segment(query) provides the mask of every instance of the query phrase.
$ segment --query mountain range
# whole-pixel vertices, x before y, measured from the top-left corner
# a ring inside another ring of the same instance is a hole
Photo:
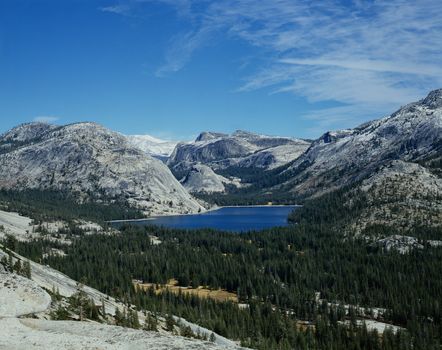
[[[442,88],[431,92],[426,98],[405,106],[388,116],[361,125],[356,128],[325,133],[314,141],[293,138],[268,136],[239,130],[231,134],[204,131],[192,142],[167,142],[147,136],[126,136],[93,123],[80,123],[63,126],[35,123],[21,125],[0,136],[0,188],[23,190],[28,188],[61,190],[75,193],[80,200],[116,201],[123,200],[149,214],[188,213],[205,210],[190,193],[221,193],[227,197],[233,194],[238,198],[252,196],[257,200],[268,201],[281,195],[294,201],[317,197],[331,191],[356,184],[367,190],[373,183],[386,182],[394,174],[422,182],[437,199],[440,192],[440,167],[442,148]],[[162,158],[166,163],[154,158]]]
[[[303,140],[284,137],[276,137],[264,135],[260,135],[249,132],[238,130],[231,134],[204,132],[199,135],[194,142],[186,143],[179,143],[176,147],[168,160],[168,164],[171,169],[181,170],[186,169],[197,163],[202,163],[210,166],[215,169],[223,169],[231,166],[248,167],[255,167],[267,169],[272,169],[285,164],[295,159],[308,148],[310,142]]]
[[[310,143],[306,140],[283,137],[261,135],[239,130],[231,134],[211,132],[202,132],[193,142],[183,143],[178,143],[167,162],[173,173],[189,191],[194,193],[203,192],[209,193],[218,192],[226,192],[226,184],[238,188],[249,185],[242,183],[242,179],[228,170],[233,168],[250,169],[257,169],[265,171],[274,169],[289,163],[298,157],[309,147]],[[224,172],[226,176],[215,173]]]

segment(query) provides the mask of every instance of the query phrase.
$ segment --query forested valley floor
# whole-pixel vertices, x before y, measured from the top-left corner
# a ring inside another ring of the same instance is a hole
[[[349,236],[338,229],[343,217],[351,217],[351,212],[342,213],[339,205],[340,197],[338,193],[310,202],[293,213],[292,220],[298,222],[290,227],[240,234],[203,230],[194,231],[174,230],[155,227],[122,226],[119,233],[111,235],[94,234],[85,236],[78,228],[70,232],[72,244],[64,245],[47,237],[21,242],[11,239],[4,242],[9,248],[38,262],[42,262],[125,302],[161,315],[174,314],[213,330],[246,346],[261,349],[440,349],[442,329],[441,292],[442,248],[425,245],[426,231],[419,227],[414,228],[414,233],[425,247],[402,254],[394,250],[387,251],[368,243],[366,239]],[[166,290],[156,290],[171,279],[176,279],[179,286],[199,288],[220,289],[237,294],[238,302],[225,302]],[[363,324],[370,319],[393,325],[381,333]],[[64,217],[64,212],[60,207],[45,214],[42,205],[38,211],[40,217]],[[135,288],[134,281],[151,283],[152,287],[147,289]],[[20,209],[20,196],[9,195],[16,208]],[[52,248],[63,250],[65,255],[47,254]],[[106,208],[100,207],[99,216],[105,218]],[[435,229],[431,236],[442,234]],[[3,192],[3,200],[8,196]],[[113,212],[116,207],[108,207]]]

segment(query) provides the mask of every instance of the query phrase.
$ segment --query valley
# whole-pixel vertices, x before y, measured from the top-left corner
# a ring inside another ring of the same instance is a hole
[[[0,136],[0,321],[8,332],[0,346],[18,347],[17,339],[31,339],[38,349],[53,345],[120,348],[126,343],[151,349],[180,348],[325,349],[439,349],[442,339],[441,289],[442,249],[442,90],[435,90],[419,101],[408,104],[392,114],[348,130],[326,132],[315,140],[268,136],[241,131],[231,133],[203,132],[192,142],[165,143],[154,138],[125,136],[95,123],[78,123],[61,126],[42,123],[21,124]]]

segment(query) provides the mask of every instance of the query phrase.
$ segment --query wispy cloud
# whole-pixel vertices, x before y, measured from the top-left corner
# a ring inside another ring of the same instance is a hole
[[[402,64],[394,64],[398,62],[368,59],[350,60],[342,60],[322,58],[304,59],[294,59],[289,58],[287,59],[281,59],[280,62],[294,65],[317,66],[317,67],[324,66],[335,67],[353,70],[358,70],[378,72],[387,72],[431,76],[435,75],[442,76],[442,67],[431,64],[411,64],[407,62],[403,62]]]
[[[206,41],[212,33],[212,29],[207,28],[203,28],[196,32],[189,32],[177,35],[173,38],[165,56],[166,63],[157,70],[156,75],[159,76],[163,76],[169,73],[181,70],[188,62],[191,58],[194,51],[203,46]]]
[[[98,8],[102,11],[125,16],[129,16],[131,13],[131,6],[123,4],[117,4],[115,5],[114,5]]]
[[[166,62],[158,71],[158,75],[163,75],[181,70],[195,53],[218,33],[236,39],[240,38],[255,48],[258,56],[255,73],[243,78],[244,83],[237,90],[244,91],[267,88],[273,93],[290,92],[306,98],[311,102],[330,101],[343,106],[311,112],[306,118],[316,117],[315,122],[332,127],[342,125],[342,119],[354,124],[367,117],[375,117],[422,96],[431,89],[442,87],[442,2],[438,0],[410,1],[406,0],[341,2],[333,0],[318,1],[290,0],[214,0],[137,0],[152,2],[160,2],[174,7],[181,18],[191,24],[192,30],[175,34],[166,53]]]
[[[50,116],[38,116],[33,119],[34,122],[49,123],[53,123],[59,120],[59,118],[58,117]]]

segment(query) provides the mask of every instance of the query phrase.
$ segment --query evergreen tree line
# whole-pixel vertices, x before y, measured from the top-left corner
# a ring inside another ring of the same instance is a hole
[[[27,190],[21,191],[0,189],[0,209],[18,212],[25,216],[32,217],[36,223],[45,221],[58,220],[62,220],[71,221],[77,219],[89,220],[101,223],[111,220],[141,218],[142,216],[141,212],[135,209],[128,207],[124,201],[110,203],[89,201],[80,204],[77,197],[73,194],[68,192],[47,190]]]

